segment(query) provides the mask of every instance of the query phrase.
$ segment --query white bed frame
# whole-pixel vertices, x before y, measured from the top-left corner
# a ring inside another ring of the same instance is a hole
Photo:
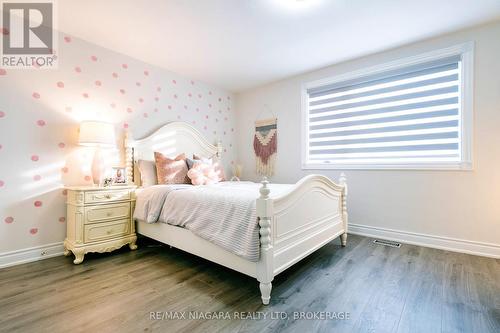
[[[260,197],[256,198],[256,213],[259,219],[260,233],[260,258],[258,262],[252,262],[235,255],[195,235],[187,229],[162,223],[149,224],[143,221],[138,221],[137,226],[138,233],[227,267],[255,278],[259,281],[263,304],[269,304],[273,277],[340,235],[342,247],[346,245],[348,216],[346,206],[347,184],[343,173],[340,178],[340,184],[336,184],[326,177],[319,175],[310,175],[303,178],[287,192],[277,197],[271,198],[267,178],[261,182]],[[150,135],[140,140],[133,140],[128,132],[125,139],[127,178],[130,183],[134,178],[134,161],[140,159],[153,160],[155,150],[174,156],[183,152],[188,156],[193,153],[206,157],[216,156],[220,159],[222,150],[221,144],[212,145],[195,128],[183,122],[173,122],[165,125]]]

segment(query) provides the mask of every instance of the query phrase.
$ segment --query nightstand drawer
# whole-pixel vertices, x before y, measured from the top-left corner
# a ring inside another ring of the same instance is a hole
[[[84,228],[84,242],[93,242],[111,239],[117,237],[124,236],[130,233],[130,220],[120,220],[104,223],[85,225]]]
[[[103,221],[117,219],[125,219],[130,217],[130,203],[123,203],[119,204],[112,204],[95,206],[91,206],[85,207],[85,214],[86,218],[84,222],[85,224],[89,224],[96,223]]]
[[[130,190],[114,190],[110,191],[93,191],[85,193],[85,204],[94,203],[102,203],[115,201],[128,200],[130,199]]]

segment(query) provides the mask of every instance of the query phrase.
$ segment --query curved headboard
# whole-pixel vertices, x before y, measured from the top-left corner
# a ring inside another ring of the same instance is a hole
[[[171,122],[164,125],[151,134],[143,138],[134,140],[127,131],[125,138],[127,182],[131,183],[134,182],[134,161],[141,159],[154,161],[154,152],[160,152],[168,156],[174,157],[181,153],[186,153],[187,158],[194,153],[203,157],[210,157],[214,156],[221,157],[222,147],[220,142],[215,145],[211,144],[196,128],[184,122]]]

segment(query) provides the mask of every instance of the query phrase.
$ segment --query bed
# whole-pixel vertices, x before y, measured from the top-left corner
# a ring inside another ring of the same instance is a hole
[[[227,191],[231,187],[236,192],[239,186],[245,186],[250,189],[255,188],[254,208],[258,254],[256,260],[250,260],[196,234],[187,228],[165,223],[153,223],[137,218],[137,233],[156,240],[250,276],[258,280],[263,304],[269,305],[273,278],[277,275],[335,238],[340,237],[341,245],[346,247],[348,218],[346,204],[347,187],[345,175],[341,174],[338,185],[323,175],[309,175],[299,180],[296,184],[279,187],[279,193],[272,193],[274,185],[264,178],[258,186],[246,183],[223,184],[219,186]],[[131,133],[125,135],[126,169],[128,183],[137,182],[137,169],[134,162],[140,159],[153,160],[154,152],[159,151],[174,156],[180,153],[193,154],[221,159],[223,149],[220,143],[212,144],[195,128],[185,122],[170,122],[142,139],[133,140]],[[216,191],[207,187],[205,191]]]

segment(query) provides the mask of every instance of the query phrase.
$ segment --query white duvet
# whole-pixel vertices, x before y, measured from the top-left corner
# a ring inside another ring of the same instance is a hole
[[[237,255],[254,262],[259,260],[259,231],[255,207],[261,184],[249,182],[222,182],[214,185],[193,186],[189,185],[158,185],[146,188],[138,191],[134,218],[150,223],[161,222],[186,228],[190,230],[195,234]],[[291,185],[270,184],[271,197],[278,195],[289,189]]]

